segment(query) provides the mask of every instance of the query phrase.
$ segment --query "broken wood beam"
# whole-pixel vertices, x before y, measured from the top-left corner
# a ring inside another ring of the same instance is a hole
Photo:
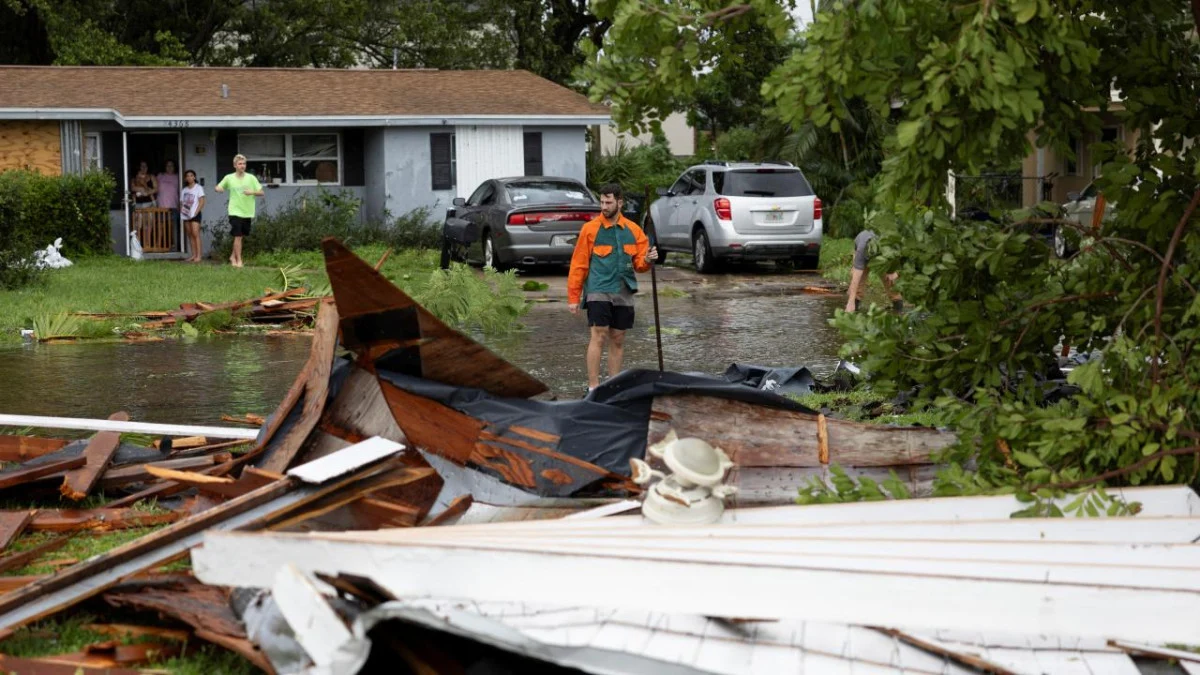
[[[67,535],[54,538],[33,547],[27,550],[0,557],[0,575],[26,566],[46,554],[57,550],[66,545],[73,535]]]
[[[693,437],[702,439],[724,450],[738,467],[821,467],[831,463],[847,467],[892,467],[933,464],[932,454],[958,441],[955,434],[926,427],[902,427],[854,422],[828,417],[822,426],[820,415],[703,395],[674,394],[654,397],[647,441],[652,444],[661,440],[672,428],[680,438]]]
[[[0,512],[0,551],[2,551],[17,537],[26,529],[33,517],[33,510],[19,510],[17,511],[6,511]]]
[[[98,594],[125,578],[186,554],[189,549],[201,543],[205,532],[225,529],[254,530],[266,522],[280,519],[332,494],[354,490],[357,484],[374,476],[389,473],[399,465],[396,459],[366,464],[340,478],[321,485],[303,485],[291,478],[278,481],[109,551],[0,597],[0,633],[24,625]],[[332,458],[321,458],[313,463],[326,462]]]
[[[100,488],[105,490],[132,484],[145,482],[158,479],[151,472],[152,468],[173,469],[177,470],[211,468],[229,460],[231,456],[227,453],[217,453],[217,454],[166,460],[158,462],[114,468],[107,471],[99,482]]]
[[[67,474],[64,479],[59,491],[62,496],[73,501],[79,501],[85,498],[95,486],[111,462],[120,442],[120,433],[112,431],[103,431],[94,435],[82,453],[87,462],[84,466]],[[122,422],[130,421],[128,413],[121,411],[108,416],[109,421]]]
[[[0,461],[7,462],[21,462],[54,452],[67,445],[70,441],[66,439],[50,438],[44,438],[32,436],[10,435],[0,435]]]
[[[83,510],[40,510],[35,513],[29,525],[29,530],[35,532],[74,532],[86,530],[115,530],[157,526],[177,521],[181,517],[177,512],[151,513],[140,509],[124,508],[100,508]]]
[[[234,484],[236,480],[223,476],[214,476],[196,472],[186,471],[151,465],[146,465],[145,470],[151,475],[160,479],[171,480],[189,485]]]
[[[0,672],[9,673],[18,673],[22,675],[169,675],[169,671],[114,667],[98,667],[64,661],[57,661],[52,657],[30,658],[23,658],[0,654]]]
[[[34,480],[59,473],[63,471],[76,469],[85,465],[87,457],[81,455],[74,457],[66,458],[30,467],[22,468],[0,473],[0,489],[8,488],[25,484]]]
[[[285,472],[296,457],[302,444],[319,421],[324,410],[337,340],[338,308],[332,301],[321,302],[317,316],[312,346],[303,370],[304,400],[301,415],[281,443],[269,449],[265,457],[259,464],[260,468],[279,473]]]
[[[470,493],[454,498],[444,510],[427,520],[422,526],[427,527],[431,527],[451,524],[459,519],[470,507],[473,503],[473,497]]]

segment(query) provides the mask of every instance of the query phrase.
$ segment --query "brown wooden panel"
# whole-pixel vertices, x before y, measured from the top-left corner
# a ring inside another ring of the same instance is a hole
[[[84,466],[87,458],[82,455],[66,458],[31,467],[21,467],[11,471],[0,473],[0,489],[18,486],[43,477]]]
[[[64,497],[76,501],[84,499],[91,491],[107,468],[115,454],[120,442],[120,433],[105,430],[94,435],[83,452],[86,462],[85,466],[66,475],[59,491]],[[109,416],[109,421],[129,421],[129,415],[122,411]]]
[[[697,437],[723,449],[737,465],[761,467],[822,467],[817,415],[778,409],[715,397],[688,395],[655,397],[648,441],[652,443],[660,441],[672,427],[679,437]],[[957,441],[955,434],[922,427],[893,427],[826,418],[828,463],[850,466],[898,466],[931,464],[932,453]]]
[[[419,376],[446,384],[478,388],[500,396],[525,398],[547,391],[547,386],[478,343],[441,322],[364,261],[356,256],[335,239],[328,238],[323,241],[327,271],[338,306],[343,334],[347,347],[363,354],[376,342],[415,340],[425,340],[410,348]]]
[[[128,529],[160,525],[178,521],[182,515],[177,512],[151,513],[141,509],[125,508],[101,508],[80,510],[69,509],[61,510],[38,510],[29,525],[30,531],[72,532],[95,529],[102,530]]]
[[[0,512],[0,551],[4,550],[11,542],[25,530],[33,516],[33,511],[27,510],[19,510],[15,511],[6,511]]]
[[[379,385],[396,421],[409,441],[427,450],[462,465],[466,464],[474,452],[474,447],[484,426],[482,422],[432,400],[409,393],[384,380],[380,380]]]
[[[62,175],[62,165],[60,127],[59,121],[0,121],[0,171],[11,169],[35,170],[47,175]]]
[[[44,438],[30,436],[8,435],[0,435],[0,461],[7,462],[20,462],[59,450],[70,442],[66,439]]]

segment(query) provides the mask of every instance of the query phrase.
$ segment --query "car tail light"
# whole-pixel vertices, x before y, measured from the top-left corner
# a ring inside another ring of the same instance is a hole
[[[722,197],[714,200],[714,208],[719,220],[732,220],[731,203],[727,198]]]
[[[814,221],[822,219],[823,211],[823,207],[822,202],[819,197],[814,197],[813,216]]]
[[[527,225],[545,222],[566,221],[577,221],[586,222],[592,220],[597,214],[586,212],[541,212],[539,213],[518,213],[510,214],[507,221],[508,225]]]

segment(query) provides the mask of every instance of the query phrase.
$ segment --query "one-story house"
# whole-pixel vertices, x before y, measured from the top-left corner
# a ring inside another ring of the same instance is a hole
[[[181,172],[191,168],[206,187],[205,223],[212,226],[226,214],[226,196],[211,190],[231,168],[234,154],[247,155],[249,168],[267,188],[258,213],[269,212],[302,195],[322,189],[348,190],[363,200],[362,218],[400,215],[427,206],[433,220],[441,220],[454,197],[467,197],[486,178],[520,175],[554,175],[586,180],[587,127],[609,124],[611,117],[606,107],[589,102],[585,96],[525,71],[361,70],[173,67],[116,67],[0,66],[0,169],[33,168],[49,174],[105,169],[118,178],[112,201],[113,250],[126,254],[130,231],[146,225],[145,214],[132,216],[128,183],[144,160],[155,174],[171,159]],[[151,248],[162,256],[184,256],[174,225],[167,237]]]

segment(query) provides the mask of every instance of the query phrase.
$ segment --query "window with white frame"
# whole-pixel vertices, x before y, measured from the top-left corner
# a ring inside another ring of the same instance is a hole
[[[103,168],[102,159],[102,154],[101,135],[97,132],[91,132],[84,135],[84,166],[87,171],[98,171]]]
[[[272,183],[305,185],[326,184],[336,185],[341,183],[342,169],[340,135],[336,133],[254,133],[238,135],[238,152],[247,157],[247,171],[254,174],[263,183]]]

